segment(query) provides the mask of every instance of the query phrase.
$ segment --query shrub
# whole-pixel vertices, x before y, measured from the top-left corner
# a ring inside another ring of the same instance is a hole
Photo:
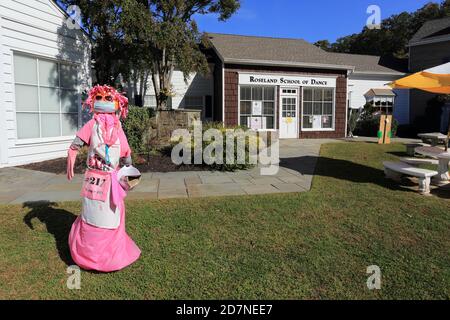
[[[361,115],[361,111],[357,109],[351,109],[349,110],[348,123],[348,133],[350,137],[352,137],[358,123],[358,121]]]
[[[129,112],[127,118],[123,120],[122,124],[123,128],[128,140],[130,147],[135,154],[143,153],[148,152],[148,144],[146,141],[146,139],[150,125],[150,120],[154,115],[154,110],[150,108],[133,106],[129,105]]]
[[[220,158],[220,155],[212,154],[212,159],[205,159],[204,152],[208,146],[213,147],[213,145],[220,142],[213,139],[210,141],[206,141],[202,138],[202,166],[206,166],[212,169],[222,171],[231,171],[247,169],[253,167],[250,155],[250,150],[258,150],[263,142],[261,138],[257,135],[249,135],[250,131],[247,127],[238,126],[228,127],[224,127],[222,123],[210,123],[202,125],[202,136],[210,129],[216,129],[221,133],[223,153],[222,155],[223,159],[223,164],[215,163],[214,159],[218,157]],[[172,148],[180,143],[182,143],[185,149],[191,150],[191,163],[194,163],[195,150],[196,148],[193,131],[191,128],[190,132],[191,134],[189,142],[182,139],[171,140]],[[227,163],[227,147],[226,149],[227,132],[232,132],[235,134],[234,141],[234,156],[233,154],[234,163]],[[244,146],[245,154],[245,163],[238,164],[238,149],[239,145],[238,142],[239,136],[237,136],[238,131],[245,135],[245,142]]]
[[[380,123],[381,112],[376,109],[372,103],[365,103],[363,110],[360,114],[359,121],[358,119],[354,133],[355,135],[371,137],[377,137],[379,129]],[[398,121],[393,117],[393,122],[391,128],[392,137],[396,136],[397,132],[398,125]]]
[[[378,131],[379,131],[380,121],[380,114],[379,114],[368,117],[363,118],[365,119],[360,119],[357,123],[356,128],[354,133],[355,135],[371,137],[377,137]],[[394,118],[393,121],[391,129],[392,135],[393,137],[397,135],[398,121]]]

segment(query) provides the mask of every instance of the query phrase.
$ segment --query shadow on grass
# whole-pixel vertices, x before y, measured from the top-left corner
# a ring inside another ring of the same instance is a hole
[[[68,244],[68,238],[71,227],[76,218],[74,214],[65,210],[57,208],[58,204],[47,201],[34,201],[32,202],[25,202],[23,205],[24,208],[29,208],[30,210],[23,219],[24,223],[32,230],[34,230],[32,220],[36,218],[42,223],[46,225],[47,231],[52,234],[55,240],[58,253],[62,261],[68,266],[76,264],[72,260]]]
[[[418,184],[408,179],[402,179],[401,185],[395,182],[386,178],[383,170],[377,169],[369,166],[363,165],[346,160],[336,159],[325,157],[303,156],[304,157],[288,158],[281,159],[280,166],[286,168],[297,171],[303,175],[311,175],[335,178],[336,179],[358,183],[370,183],[378,185],[391,190],[414,191],[409,188]]]
[[[349,138],[344,138],[340,140],[351,143],[370,144],[378,144],[378,141],[362,140],[355,139]]]
[[[409,156],[406,152],[397,152],[393,151],[391,152],[386,152],[389,154],[399,157],[411,157],[413,156]]]
[[[450,199],[450,184],[446,184],[448,185],[442,186],[440,187],[432,190],[431,193],[431,194],[441,198],[448,199]]]

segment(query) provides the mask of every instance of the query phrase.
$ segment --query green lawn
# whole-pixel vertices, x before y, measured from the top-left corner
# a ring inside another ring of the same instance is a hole
[[[82,271],[81,290],[75,291],[66,289],[66,266],[71,261],[66,242],[70,226],[80,209],[79,202],[40,207],[0,206],[0,298],[67,299],[90,298],[113,299],[223,299],[338,299],[450,299],[450,194],[442,193],[438,196],[424,197],[384,179],[381,162],[385,159],[395,159],[405,148],[400,144],[381,146],[369,143],[337,143],[323,146],[312,190],[302,194],[291,194],[201,199],[196,200],[136,201],[127,203],[127,229],[143,252],[139,262],[122,271],[108,275]],[[366,286],[368,265],[378,265],[382,271],[382,291],[369,291]]]

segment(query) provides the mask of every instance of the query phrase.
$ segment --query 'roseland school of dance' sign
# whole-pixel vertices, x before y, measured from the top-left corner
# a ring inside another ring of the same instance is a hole
[[[239,84],[244,85],[270,85],[291,86],[322,87],[336,87],[336,78],[330,77],[293,76],[273,75],[249,74],[245,74],[239,73]]]

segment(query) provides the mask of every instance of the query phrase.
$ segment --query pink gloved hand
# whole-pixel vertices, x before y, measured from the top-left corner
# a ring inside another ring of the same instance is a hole
[[[67,176],[68,180],[72,180],[74,176],[74,167],[78,150],[76,150],[71,148],[70,147],[68,151],[67,162]]]

